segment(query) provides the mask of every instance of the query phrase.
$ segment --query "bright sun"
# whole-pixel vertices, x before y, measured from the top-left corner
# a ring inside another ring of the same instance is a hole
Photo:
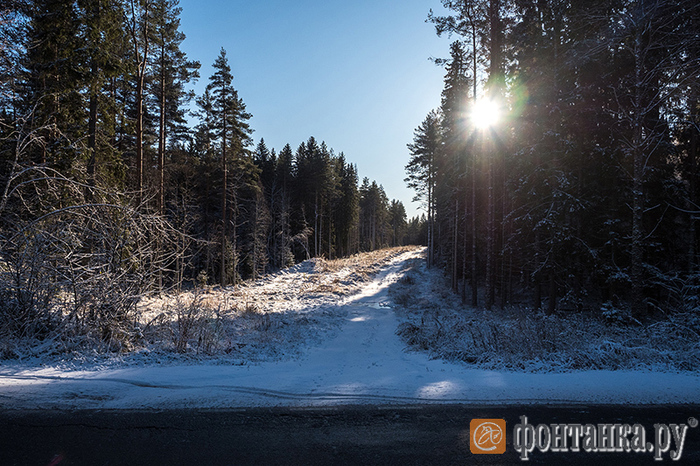
[[[481,99],[474,104],[471,116],[472,121],[475,126],[481,129],[487,129],[497,124],[500,118],[500,110],[498,105],[492,99]]]

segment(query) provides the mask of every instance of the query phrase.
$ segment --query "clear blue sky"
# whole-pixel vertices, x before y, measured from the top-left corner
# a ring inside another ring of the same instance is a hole
[[[429,57],[444,57],[448,55],[450,39],[436,37],[433,25],[425,22],[430,9],[443,11],[439,0],[181,0],[181,29],[187,37],[182,46],[188,57],[201,62],[201,77],[194,90],[200,95],[212,72],[211,66],[222,47],[226,49],[234,77],[234,85],[253,117],[251,121],[255,143],[264,138],[268,147],[278,151],[288,142],[294,150],[311,136],[324,141],[338,153],[344,152],[348,160],[357,165],[360,177],[367,177],[383,185],[389,198],[402,200],[410,217],[418,213],[419,205],[411,202],[414,193],[403,182],[408,155],[406,144],[412,142],[413,132],[430,110],[439,106],[444,70],[429,61]]]

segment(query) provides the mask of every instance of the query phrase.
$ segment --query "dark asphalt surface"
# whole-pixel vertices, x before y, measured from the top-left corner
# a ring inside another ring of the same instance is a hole
[[[0,465],[7,465],[287,465],[381,464],[402,465],[530,464],[700,464],[700,427],[689,429],[681,461],[671,461],[666,453],[663,463],[655,462],[651,453],[531,453],[529,463],[522,462],[513,447],[513,428],[525,414],[531,424],[574,423],[640,423],[646,428],[648,437],[652,437],[655,423],[687,423],[690,417],[700,419],[700,405],[639,407],[599,406],[586,407],[508,406],[429,405],[425,406],[354,406],[323,408],[266,408],[215,410],[113,411],[0,411]],[[507,449],[504,455],[473,455],[469,449],[469,423],[472,418],[501,418],[507,421]]]

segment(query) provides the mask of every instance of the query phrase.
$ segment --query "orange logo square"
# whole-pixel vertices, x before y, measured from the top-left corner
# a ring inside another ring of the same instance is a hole
[[[506,447],[506,422],[502,419],[473,419],[470,423],[470,451],[474,454],[501,454],[505,453]]]

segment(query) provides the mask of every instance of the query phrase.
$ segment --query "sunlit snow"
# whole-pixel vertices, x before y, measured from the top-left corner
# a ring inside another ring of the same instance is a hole
[[[695,373],[636,371],[583,371],[563,373],[530,373],[470,368],[462,363],[431,359],[425,353],[406,350],[396,331],[399,321],[392,307],[387,287],[401,276],[400,272],[405,261],[419,256],[420,250],[414,250],[396,257],[377,277],[356,294],[341,298],[324,312],[317,311],[318,325],[324,326],[323,319],[341,320],[340,327],[299,351],[289,350],[292,355],[255,363],[243,362],[236,365],[225,359],[198,360],[189,365],[180,361],[155,364],[151,356],[140,363],[137,356],[127,366],[87,364],[72,369],[57,365],[6,361],[0,368],[0,407],[4,409],[43,408],[70,409],[74,408],[125,409],[190,407],[301,406],[358,403],[570,403],[632,403],[636,404],[685,403],[700,399],[700,377]]]

